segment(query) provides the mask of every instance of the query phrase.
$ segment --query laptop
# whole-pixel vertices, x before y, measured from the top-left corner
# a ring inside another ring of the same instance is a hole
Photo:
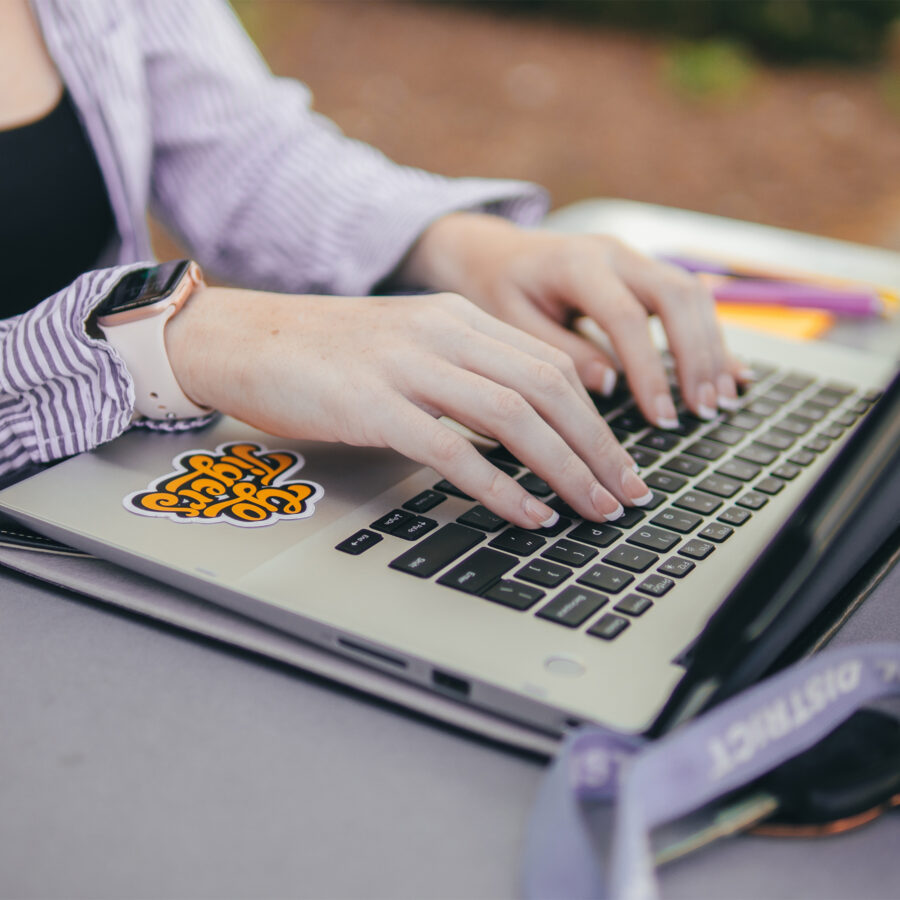
[[[900,526],[900,384],[891,362],[832,346],[794,344],[736,330],[729,343],[756,370],[757,380],[742,398],[741,408],[704,423],[683,411],[679,432],[659,432],[642,420],[625,388],[595,402],[654,490],[653,503],[610,524],[585,523],[503,447],[487,448],[487,455],[561,513],[559,523],[536,533],[522,532],[499,520],[432,471],[389,451],[275,438],[226,417],[192,433],[158,434],[136,428],[92,452],[81,454],[0,491],[0,511],[45,536],[179,588],[345,657],[474,707],[555,735],[588,721],[635,733],[671,725],[762,675],[810,625],[837,593]]]

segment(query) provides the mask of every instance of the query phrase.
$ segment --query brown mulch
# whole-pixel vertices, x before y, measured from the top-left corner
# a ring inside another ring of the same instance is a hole
[[[387,0],[235,0],[234,5],[276,72],[301,78],[313,88],[316,108],[335,119],[347,134],[373,143],[396,160],[445,173],[519,177],[547,185],[557,206],[588,197],[625,197],[770,223],[900,249],[900,113],[890,108],[880,88],[882,75],[876,70],[817,67],[788,69],[760,66],[749,90],[738,102],[696,102],[677,95],[660,74],[667,41],[641,35],[509,15],[501,3],[485,6]]]

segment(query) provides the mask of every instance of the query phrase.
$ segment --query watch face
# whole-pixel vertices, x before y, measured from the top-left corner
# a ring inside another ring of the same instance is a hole
[[[106,316],[111,314],[140,308],[156,302],[170,294],[186,274],[191,264],[190,260],[179,260],[137,270],[123,277],[110,294],[100,305],[97,310],[98,316]]]

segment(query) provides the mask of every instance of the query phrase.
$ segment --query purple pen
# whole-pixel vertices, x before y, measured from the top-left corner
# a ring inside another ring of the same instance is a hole
[[[785,306],[795,308],[817,309],[845,316],[868,317],[881,315],[884,308],[881,299],[871,292],[834,289],[801,283],[746,279],[735,279],[713,284],[712,289],[716,301],[744,304]]]

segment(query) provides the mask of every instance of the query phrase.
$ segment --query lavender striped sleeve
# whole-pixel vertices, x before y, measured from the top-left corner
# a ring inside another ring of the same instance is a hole
[[[123,432],[130,424],[134,399],[133,384],[122,361],[106,342],[89,337],[84,326],[91,312],[125,273],[138,266],[134,264],[91,271],[26,313],[0,322],[0,477],[31,463],[44,463],[97,446]]]
[[[144,47],[155,151],[151,188],[155,210],[180,234],[201,261],[233,283],[281,291],[363,295],[393,270],[428,223],[449,212],[462,209],[488,209],[529,225],[539,221],[546,210],[546,194],[534,185],[516,181],[447,178],[393,163],[374,148],[343,136],[334,124],[311,110],[309,90],[296,81],[274,77],[227,6],[219,0],[145,0],[141,38]]]

